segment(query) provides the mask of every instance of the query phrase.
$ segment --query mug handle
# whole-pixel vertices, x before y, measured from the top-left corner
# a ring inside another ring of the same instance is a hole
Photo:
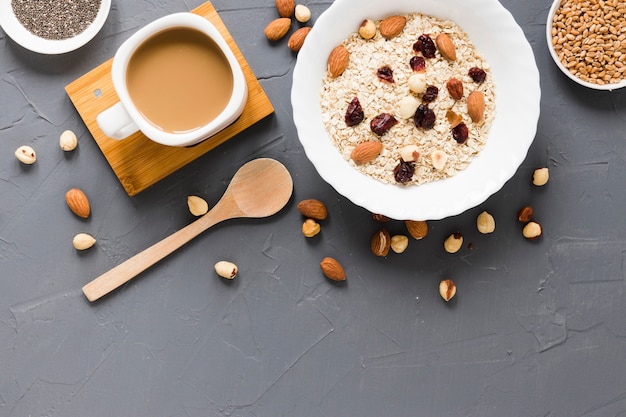
[[[120,140],[126,138],[139,130],[138,127],[132,119],[120,101],[99,114],[96,119],[99,127],[105,135],[111,138]]]

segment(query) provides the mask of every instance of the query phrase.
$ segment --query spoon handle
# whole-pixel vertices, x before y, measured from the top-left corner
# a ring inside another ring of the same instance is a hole
[[[197,220],[151,246],[91,281],[81,289],[89,301],[92,302],[107,294],[130,280],[179,248],[212,226],[224,220],[238,216],[228,215],[229,211],[223,209],[225,205],[221,200],[212,210]]]

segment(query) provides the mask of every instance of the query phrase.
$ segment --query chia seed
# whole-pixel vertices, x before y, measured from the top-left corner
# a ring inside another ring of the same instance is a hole
[[[84,31],[95,19],[100,8],[101,0],[11,0],[12,9],[19,22],[30,32],[39,37],[51,40],[61,40],[75,37]]]

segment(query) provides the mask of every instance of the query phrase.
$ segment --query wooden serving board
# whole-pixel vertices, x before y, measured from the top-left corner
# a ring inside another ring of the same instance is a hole
[[[192,147],[183,148],[160,145],[148,139],[140,131],[121,141],[109,138],[99,129],[96,120],[98,114],[119,101],[113,86],[110,73],[112,62],[112,58],[66,86],[65,90],[127,193],[131,196],[135,195],[209,151],[272,113],[274,109],[251,69],[210,1],[191,11],[208,19],[220,32],[237,58],[248,84],[248,99],[242,114],[234,123],[215,135]]]

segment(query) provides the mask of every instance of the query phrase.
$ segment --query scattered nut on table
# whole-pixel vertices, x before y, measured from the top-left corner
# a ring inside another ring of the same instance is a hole
[[[371,240],[371,250],[376,256],[383,257],[387,256],[389,251],[391,247],[391,237],[388,231],[384,227],[374,234]]]
[[[297,206],[298,211],[305,217],[310,218],[317,220],[324,220],[328,217],[328,212],[327,208],[325,204],[319,200],[315,199],[306,199],[299,202]]]
[[[339,262],[335,259],[331,257],[325,257],[320,263],[320,267],[324,276],[329,279],[335,281],[346,281],[346,274],[343,268]]]
[[[72,188],[66,192],[65,198],[68,206],[71,211],[76,215],[84,219],[88,218],[90,214],[91,210],[90,204],[89,200],[86,195],[83,191],[77,188]]]
[[[532,221],[527,223],[524,227],[522,231],[523,236],[529,240],[533,240],[539,238],[542,234],[542,226],[538,222]]]
[[[532,181],[535,186],[542,186],[546,184],[548,182],[549,178],[549,170],[546,166],[541,168],[537,168],[533,173]]]
[[[295,5],[295,1],[293,0],[276,0],[275,3],[278,14],[283,18],[287,18],[291,17],[294,13]]]
[[[308,22],[311,18],[311,13],[310,9],[306,6],[302,4],[299,4],[295,6],[295,16],[296,20],[302,23],[304,23]]]
[[[190,213],[195,216],[202,216],[208,212],[208,204],[202,197],[191,195],[187,197],[187,202]]]
[[[78,250],[85,250],[91,248],[96,242],[95,238],[89,234],[85,233],[79,233],[74,236],[73,241],[73,246]]]
[[[394,252],[398,254],[402,253],[407,249],[409,242],[409,240],[407,236],[403,235],[395,235],[391,237],[391,242],[390,246],[393,251]]]
[[[482,211],[478,216],[476,222],[478,231],[483,234],[489,234],[494,232],[496,227],[495,220],[493,216],[486,211]]]
[[[228,279],[234,279],[238,273],[238,269],[237,265],[231,262],[227,261],[218,261],[214,266],[216,273],[221,277]]]
[[[68,152],[73,150],[77,147],[78,143],[77,137],[73,131],[69,130],[66,130],[60,134],[59,142],[60,148],[64,151]]]
[[[405,223],[406,228],[409,233],[414,239],[418,240],[422,239],[427,236],[428,232],[428,225],[426,221],[406,220]]]
[[[461,248],[463,244],[463,235],[459,232],[455,232],[448,237],[444,242],[444,249],[449,253],[454,253],[458,252]]]
[[[318,223],[313,219],[309,218],[304,221],[302,227],[302,232],[304,236],[308,238],[313,237],[320,233],[321,229],[321,227],[319,223]]]
[[[24,164],[30,165],[35,163],[37,158],[36,159],[36,154],[33,148],[27,145],[20,146],[15,152],[15,155],[18,160]]]
[[[439,292],[441,296],[446,302],[451,300],[455,296],[456,292],[456,286],[455,282],[451,279],[445,279],[440,282],[439,287]]]

